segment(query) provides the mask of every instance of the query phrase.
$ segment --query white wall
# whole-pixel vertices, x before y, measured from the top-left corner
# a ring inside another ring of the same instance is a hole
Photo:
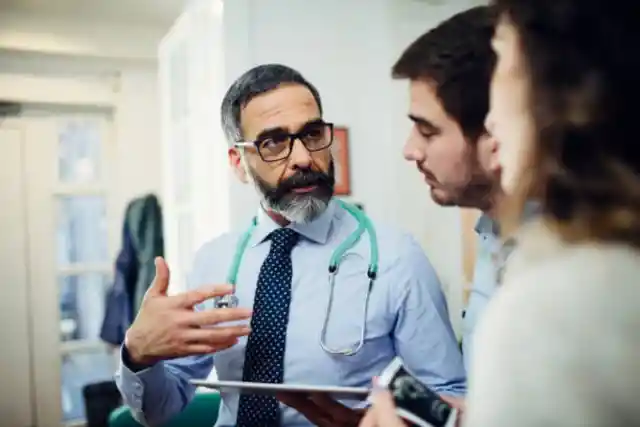
[[[116,97],[115,122],[115,128],[116,136],[113,142],[117,147],[117,195],[123,210],[126,203],[133,197],[148,192],[153,192],[160,197],[162,188],[162,165],[160,147],[160,114],[158,98],[157,75],[155,64],[150,64],[145,66],[129,66],[122,69],[120,75],[118,92]]]
[[[318,87],[324,102],[326,119],[350,127],[350,140],[352,200],[363,203],[369,215],[412,232],[421,243],[437,270],[447,292],[454,327],[459,330],[462,301],[462,269],[460,211],[454,208],[442,209],[431,201],[428,189],[414,167],[402,158],[402,146],[410,127],[406,116],[408,103],[407,82],[393,82],[390,77],[390,67],[411,41],[446,17],[480,2],[476,0],[433,2],[410,0],[327,0],[312,2],[288,0],[253,1],[249,0],[225,1],[226,77],[229,84],[249,67],[259,63],[280,62],[298,69]],[[241,227],[255,210],[254,189],[234,184],[232,204],[236,222],[232,225]]]

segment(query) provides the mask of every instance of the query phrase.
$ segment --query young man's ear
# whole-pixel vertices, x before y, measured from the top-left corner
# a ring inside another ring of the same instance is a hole
[[[235,147],[231,147],[228,151],[228,155],[229,163],[235,174],[242,183],[248,183],[249,181],[245,167],[245,160],[242,159],[242,154],[239,148]]]
[[[501,169],[499,161],[499,143],[495,137],[488,133],[485,133],[478,138],[478,154],[481,165],[488,171],[492,173],[498,173]]]

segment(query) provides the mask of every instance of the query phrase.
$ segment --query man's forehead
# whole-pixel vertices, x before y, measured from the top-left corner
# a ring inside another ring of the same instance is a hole
[[[433,126],[442,127],[449,127],[457,122],[446,112],[443,104],[436,91],[435,83],[420,80],[411,82],[410,93],[409,117],[413,119],[418,118],[428,122]]]
[[[432,115],[435,113],[441,113],[443,110],[441,102],[433,85],[423,81],[415,81],[411,83],[410,90],[410,112],[417,116],[424,114]]]
[[[305,87],[301,85],[286,85],[260,95],[251,100],[241,112],[241,120],[244,131],[257,133],[267,129],[280,128],[291,131],[295,131],[308,122],[317,119],[320,115],[317,103],[311,92]]]

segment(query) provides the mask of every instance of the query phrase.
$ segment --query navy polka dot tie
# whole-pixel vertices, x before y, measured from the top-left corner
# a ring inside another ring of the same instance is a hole
[[[298,241],[299,235],[291,229],[282,228],[270,233],[271,246],[270,251],[261,268],[258,278],[251,323],[251,331],[246,345],[243,378],[247,382],[282,383],[284,378],[284,359],[291,292],[292,272],[291,251]],[[280,425],[280,411],[279,404],[275,397],[251,394],[241,394],[240,399],[236,427],[276,427]]]

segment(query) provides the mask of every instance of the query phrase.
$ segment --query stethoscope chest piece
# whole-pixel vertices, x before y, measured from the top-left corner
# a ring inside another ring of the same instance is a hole
[[[234,308],[238,307],[239,301],[235,294],[230,294],[232,295],[227,295],[220,297],[216,297],[214,301],[215,308]]]

